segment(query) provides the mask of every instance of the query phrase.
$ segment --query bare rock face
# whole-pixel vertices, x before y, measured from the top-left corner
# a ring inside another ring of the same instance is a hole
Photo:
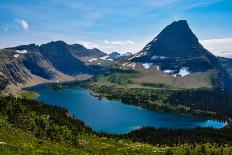
[[[0,81],[1,85],[0,90],[4,90],[7,85],[12,85],[12,84],[16,86],[19,84],[25,84],[30,81],[32,81],[35,76],[45,80],[56,80],[66,76],[58,71],[52,66],[50,62],[45,59],[43,55],[39,52],[27,52],[21,53],[17,51],[13,50],[5,50],[5,49],[0,51],[0,56],[1,60],[0,67]]]
[[[46,60],[41,53],[37,52],[30,52],[26,54],[25,55],[22,60],[22,62],[27,69],[33,74],[41,77],[45,79],[51,79],[55,78],[55,74],[54,70],[55,70],[53,66],[47,61]]]

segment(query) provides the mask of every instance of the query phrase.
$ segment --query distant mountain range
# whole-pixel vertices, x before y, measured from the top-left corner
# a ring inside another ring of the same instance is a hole
[[[140,51],[135,54],[130,53],[122,54],[115,52],[108,55],[98,49],[88,49],[81,45],[75,44],[70,45],[62,41],[54,41],[39,46],[34,44],[24,45],[3,49],[0,52],[0,81],[2,84],[0,89],[4,89],[8,85],[14,85],[39,82],[44,81],[62,81],[69,80],[80,74],[96,74],[96,68],[103,67],[102,64],[107,65],[109,64],[104,62],[110,62],[110,66],[115,64],[122,65],[126,63],[142,63],[148,70],[150,66],[157,66],[160,71],[161,72],[170,74],[172,82],[169,81],[167,84],[174,83],[177,74],[190,75],[196,73],[201,73],[201,80],[204,80],[204,78],[211,79],[214,86],[223,89],[232,89],[232,59],[217,57],[204,48],[199,42],[197,37],[193,33],[185,20],[181,20],[172,23],[166,27],[151,41]],[[157,80],[156,83],[164,83],[166,82]],[[195,76],[188,78],[194,80]],[[184,80],[183,76],[178,81]]]

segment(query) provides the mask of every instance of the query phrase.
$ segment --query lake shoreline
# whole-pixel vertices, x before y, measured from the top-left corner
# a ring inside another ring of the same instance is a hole
[[[185,119],[181,121],[182,123],[182,121],[187,123],[188,121],[188,124],[190,120],[187,119],[190,118],[198,118],[200,116],[185,115],[177,113],[170,113],[166,112],[154,111],[154,110],[151,112],[150,110],[151,109],[145,109],[147,108],[141,109],[143,108],[139,107],[118,101],[105,99],[100,100],[97,98],[93,96],[91,97],[93,101],[90,102],[93,102],[94,100],[94,103],[83,103],[82,102],[81,106],[85,106],[87,104],[87,105],[89,104],[91,105],[90,109],[88,110],[87,111],[97,108],[101,108],[100,109],[104,107],[105,106],[111,106],[110,102],[115,103],[117,103],[114,108],[112,107],[113,109],[117,111],[117,107],[116,109],[117,106],[122,107],[120,106],[125,107],[126,107],[127,110],[128,106],[130,110],[130,107],[137,109],[138,110],[134,110],[138,112],[139,111],[144,111],[145,112],[146,116],[147,114],[146,113],[145,111],[149,111],[148,113],[151,113],[151,114],[149,114],[150,116],[149,117],[147,116],[146,117],[150,119],[156,115],[152,114],[152,113],[153,112],[157,114],[162,116],[163,114],[166,117],[165,115],[168,114],[167,116],[168,118],[170,114],[170,118],[178,116],[178,117],[182,117],[185,118],[186,116],[186,121]],[[54,100],[52,105],[63,106],[61,107],[68,108],[71,114],[80,119],[86,123],[87,123],[87,126],[90,126],[92,129],[92,126],[88,124],[88,119],[86,122],[83,117],[84,116],[77,115],[77,112],[75,115],[75,113],[72,109],[74,108],[71,108],[73,105],[74,104],[68,103],[70,105],[65,104],[59,104],[60,100],[63,100],[61,99],[57,100],[57,102]],[[57,94],[63,95],[62,93],[64,92],[71,91],[71,93],[75,93],[78,88],[76,87],[71,87],[73,88],[67,87],[64,88],[65,91],[63,91],[51,90],[48,86],[49,91],[46,91],[46,95],[50,93],[52,94],[54,91],[54,95],[55,94],[59,93]],[[81,95],[84,96],[82,95],[86,96],[84,95],[88,96],[91,96],[91,90],[86,89],[82,88],[79,89],[81,89],[80,93],[85,93]],[[146,125],[134,125],[137,126],[141,126],[138,128],[139,127],[135,127],[137,128],[130,126],[134,129],[127,132],[125,132],[123,133],[128,133],[137,129],[142,128],[150,125],[148,125],[148,124]],[[136,113],[135,115],[138,117],[143,117],[144,114],[143,113],[139,114]],[[34,87],[39,87],[44,85],[48,85],[51,83],[46,83],[48,84],[41,84]],[[108,133],[110,133],[105,130],[96,130],[97,132],[101,132],[103,131]],[[71,102],[69,101],[74,102],[70,100],[66,97],[65,98],[65,101],[69,102]],[[32,87],[25,89],[28,90],[33,91]],[[100,122],[95,124],[98,126],[101,126],[101,123]],[[43,102],[51,104],[51,102],[43,101]],[[81,110],[80,113],[83,113],[83,110],[85,111],[84,109],[82,110],[80,109]],[[75,96],[74,94],[72,95],[70,94],[71,97]],[[103,115],[102,118],[108,117]],[[161,121],[161,125],[162,124],[162,122],[160,119],[159,121],[157,120],[159,122]],[[224,126],[226,125],[225,122],[223,122]],[[120,115],[120,113],[118,110],[119,114],[115,114],[117,115]],[[144,121],[140,120],[142,122],[146,122],[144,119]],[[41,99],[41,96],[39,96],[39,99]],[[96,115],[99,115],[99,113],[96,113]],[[96,104],[98,105],[95,105],[95,102],[97,102]],[[196,124],[197,126],[199,127],[201,127]],[[207,120],[205,119],[201,118],[204,120]],[[38,91],[37,93],[39,93],[41,95]],[[117,104],[120,103],[120,105]],[[214,121],[213,121],[213,122],[217,123]],[[50,98],[49,100],[51,101]],[[93,106],[94,104],[94,107],[91,106]],[[152,122],[154,123],[153,120]],[[156,128],[158,127],[153,127]],[[170,127],[165,127],[168,128]],[[122,133],[122,132],[118,132],[121,133]],[[79,92],[78,90],[77,92]],[[72,106],[70,107],[68,106]],[[134,111],[133,109],[132,111]],[[124,120],[123,118],[122,120]],[[159,126],[161,127],[163,126]],[[121,127],[123,128],[125,127]],[[125,129],[121,129],[123,130]],[[43,98],[43,95],[42,96]]]

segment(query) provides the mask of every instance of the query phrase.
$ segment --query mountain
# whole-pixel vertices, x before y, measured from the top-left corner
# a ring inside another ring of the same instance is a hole
[[[222,61],[217,57],[204,48],[199,42],[196,36],[189,27],[188,23],[184,20],[179,20],[181,21],[176,21],[167,26],[151,41],[139,52],[129,58],[130,61],[151,64],[158,66],[163,71],[170,74],[175,75],[182,71],[188,73],[186,74],[193,73],[200,73],[204,74],[209,71],[214,71],[210,75],[207,73],[207,76],[211,76],[211,82],[222,88],[229,87],[227,88],[232,88],[231,81],[231,77],[228,73],[224,66],[222,65]],[[217,74],[215,77],[215,72]]]
[[[31,44],[27,45],[22,45],[15,47],[8,48],[0,50],[0,81],[1,85],[0,90],[6,89],[6,86],[15,86],[20,87],[26,84],[27,85],[35,84],[45,82],[71,80],[76,76],[80,74],[92,74],[94,70],[84,63],[81,58],[88,57],[88,58],[105,56],[106,54],[97,49],[88,49],[79,44],[70,45],[62,41],[52,41],[52,42],[40,45]]]
[[[103,57],[107,55],[107,54],[103,52],[96,48],[90,49],[85,48],[83,45],[77,44],[72,44],[74,45],[69,45],[71,53],[78,59],[80,59],[82,61],[86,62],[91,59],[96,58]]]
[[[26,85],[28,86],[41,83],[42,82],[49,82],[47,81],[53,82],[57,80],[59,81],[63,81],[71,79],[72,78],[58,71],[51,65],[49,63],[39,52],[27,52],[19,50],[15,50],[3,49],[1,50],[0,51],[0,81],[1,85],[0,90],[10,89],[10,92],[13,93],[18,90],[15,88],[20,88]]]
[[[53,41],[39,46],[34,44],[24,45],[9,48],[1,50],[0,55],[1,64],[0,69],[0,82],[3,83],[3,87],[7,83],[26,83],[36,78],[41,78],[47,80],[58,80],[58,81],[72,78],[80,74],[95,74],[105,69],[109,69],[115,65],[120,69],[133,69],[140,73],[136,82],[157,83],[162,83],[173,87],[184,88],[218,87],[222,89],[232,89],[232,62],[230,59],[217,57],[204,48],[199,42],[196,36],[189,27],[188,23],[184,20],[176,21],[167,26],[151,41],[139,52],[135,54],[128,53],[126,54],[121,54],[117,52],[114,52],[108,55],[98,49],[88,49],[81,45],[77,44],[70,45],[62,41]]]
[[[188,67],[190,71],[195,72],[199,71],[203,72],[218,66],[217,58],[203,47],[199,42],[197,38],[193,33],[185,20],[179,20],[181,21],[174,22],[166,27],[150,42],[135,56],[134,55],[133,61],[146,62],[151,62],[157,64],[159,64],[161,69],[164,70],[168,69],[173,70],[177,70],[183,67]]]
[[[85,66],[83,62],[75,58],[72,54],[70,49],[71,49],[69,45],[62,41],[54,41],[56,42],[52,42],[45,44],[41,45],[39,48],[41,50],[39,50],[45,58],[47,60],[58,70],[65,74],[71,75],[75,75],[82,72],[86,73],[90,70]]]
[[[57,70],[65,74],[72,76],[76,75],[80,73],[86,73],[91,72],[91,69],[84,64],[86,60],[90,60],[89,59],[101,57],[106,55],[105,53],[95,48],[93,49],[88,49],[81,45],[77,44],[70,45],[62,41],[52,41],[52,42],[44,44],[40,46],[33,44],[17,46],[18,47],[8,48],[8,49],[20,51],[25,50],[30,52],[28,53],[34,52],[41,53],[41,54],[48,62],[51,65]]]
[[[118,52],[113,52],[108,55],[108,59],[111,59],[116,62],[123,62],[127,60],[132,54],[131,52],[122,53],[122,54]]]
[[[109,57],[112,58],[117,58],[121,56],[121,54],[117,52],[113,52],[109,54]]]

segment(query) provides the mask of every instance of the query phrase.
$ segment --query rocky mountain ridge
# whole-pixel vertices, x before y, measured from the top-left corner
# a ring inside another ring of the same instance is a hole
[[[170,85],[177,85],[184,88],[197,88],[207,84],[212,83],[213,87],[218,87],[222,89],[232,89],[232,64],[230,59],[216,57],[202,46],[199,42],[196,36],[189,27],[187,21],[181,20],[172,23],[166,27],[150,42],[139,52],[134,55],[130,53],[123,55],[115,52],[108,55],[98,49],[88,49],[81,45],[77,44],[70,45],[62,41],[53,41],[39,46],[34,44],[24,45],[9,48],[1,50],[0,55],[1,64],[0,69],[0,80],[3,86],[10,84],[25,84],[36,78],[40,78],[44,81],[60,81],[69,80],[81,74],[96,74],[100,73],[102,67],[110,68],[115,65],[120,69],[125,70],[130,69],[139,71],[143,74],[149,74],[149,76],[143,75],[144,79],[154,83],[162,83]],[[194,86],[198,80],[201,84],[198,86]],[[194,80],[194,84],[185,84]]]

